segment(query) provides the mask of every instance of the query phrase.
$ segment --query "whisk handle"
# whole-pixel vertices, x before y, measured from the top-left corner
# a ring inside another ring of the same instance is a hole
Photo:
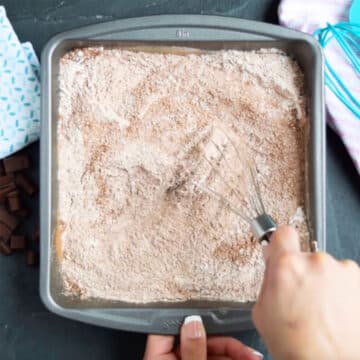
[[[270,242],[270,240],[271,234],[275,231],[277,227],[275,222],[271,216],[265,213],[258,216],[252,220],[251,224],[251,228],[254,234],[258,239],[259,243],[263,245]]]

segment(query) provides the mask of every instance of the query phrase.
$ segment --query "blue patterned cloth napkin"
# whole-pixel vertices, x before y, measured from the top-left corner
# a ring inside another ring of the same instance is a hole
[[[21,149],[39,138],[40,122],[40,92],[39,71],[40,67],[39,62],[32,46],[30,43],[21,44],[18,39],[6,15],[4,7],[0,6],[0,159],[5,157]]]

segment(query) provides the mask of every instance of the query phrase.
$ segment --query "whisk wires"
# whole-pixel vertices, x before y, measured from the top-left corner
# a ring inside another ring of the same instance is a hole
[[[317,37],[320,44],[324,49],[328,46],[331,41],[335,40],[343,52],[347,60],[353,69],[356,77],[360,77],[360,24],[342,22],[335,25],[327,24],[326,27],[316,30],[313,35]],[[336,71],[327,58],[325,58],[325,84],[346,107],[360,120],[360,103]]]
[[[244,201],[248,202],[252,210],[257,214],[249,216],[239,209],[228,197],[223,195],[210,186],[206,186],[199,182],[194,182],[194,185],[204,192],[214,197],[242,219],[251,225],[253,222],[253,218],[265,213],[264,205],[261,196],[260,187],[255,175],[253,167],[245,157],[241,155],[237,146],[227,133],[221,129],[213,128],[213,131],[217,131],[224,135],[226,143],[222,146],[212,140],[209,141],[220,156],[217,160],[209,159],[204,153],[202,156],[211,169],[228,189],[230,193],[235,195],[236,199],[240,202]],[[229,162],[226,155],[226,149],[229,144],[235,152],[237,160],[242,168],[243,176],[247,170],[250,174],[251,184],[252,189],[248,189],[248,194],[245,196],[239,192],[239,190],[231,184],[231,181],[228,181],[219,169],[221,162],[225,165],[230,174],[234,173],[234,167]]]

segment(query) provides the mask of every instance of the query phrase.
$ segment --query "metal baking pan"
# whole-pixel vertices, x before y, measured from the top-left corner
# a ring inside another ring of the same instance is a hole
[[[272,47],[280,48],[297,60],[305,75],[305,88],[308,99],[309,129],[308,133],[306,174],[308,187],[307,210],[312,235],[311,250],[325,250],[325,136],[322,52],[316,41],[308,35],[269,24],[226,17],[189,15],[163,15],[122,20],[89,26],[57,35],[48,42],[42,53],[42,102],[41,107],[42,117],[41,140],[41,259],[40,292],[43,302],[50,311],[68,318],[102,326],[132,331],[171,334],[177,333],[185,316],[193,314],[202,315],[208,333],[217,333],[252,328],[251,311],[252,303],[227,303],[211,301],[191,301],[184,303],[160,303],[140,305],[136,304],[95,300],[85,301],[65,297],[62,293],[62,288],[54,248],[54,228],[56,213],[55,183],[56,159],[55,149],[56,139],[57,103],[57,80],[59,60],[66,52],[74,48],[98,45],[116,47],[150,46],[159,47],[179,46],[202,50],[233,49],[249,50]]]

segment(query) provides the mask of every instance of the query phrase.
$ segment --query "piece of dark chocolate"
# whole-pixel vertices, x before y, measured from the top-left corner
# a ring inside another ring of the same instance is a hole
[[[26,262],[27,266],[33,266],[37,265],[38,261],[38,257],[36,252],[33,250],[27,250],[26,255]]]
[[[16,212],[20,210],[21,208],[21,204],[19,191],[15,190],[7,194],[8,204],[9,210],[12,212]]]
[[[16,187],[14,182],[10,182],[9,184],[2,186],[0,186],[0,203],[4,203],[7,197],[8,193],[13,191],[17,188]]]
[[[37,189],[36,187],[30,179],[23,174],[22,173],[18,173],[15,178],[15,182],[18,187],[26,192],[30,196],[36,193]]]
[[[4,242],[0,240],[0,251],[2,254],[7,256],[11,254],[12,253],[11,249],[8,244],[7,244]]]
[[[11,175],[1,175],[0,178],[0,188],[4,187],[8,185],[9,185],[9,183],[13,182],[14,178],[14,176],[10,174]]]
[[[4,169],[2,160],[0,160],[0,176],[1,176],[5,174],[5,170]]]
[[[25,236],[21,235],[11,235],[10,240],[10,248],[13,250],[21,250],[25,249],[26,242],[25,240]]]
[[[19,219],[9,213],[5,208],[1,207],[0,208],[0,222],[1,222],[5,225],[12,231],[15,229],[19,222]]]
[[[12,232],[6,225],[1,222],[0,223],[0,241],[3,240],[1,241],[7,242],[9,239],[12,233]]]
[[[16,155],[4,159],[3,162],[4,167],[6,174],[12,173],[18,171],[29,168],[30,164],[29,157],[26,155]]]

